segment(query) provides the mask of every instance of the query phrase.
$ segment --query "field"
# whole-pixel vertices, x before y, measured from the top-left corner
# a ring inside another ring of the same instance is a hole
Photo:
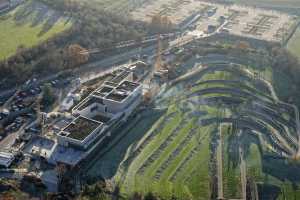
[[[0,55],[0,59],[4,59],[16,53],[16,52],[19,47],[31,47],[54,36],[54,35],[66,30],[71,27],[72,23],[69,19],[65,18],[55,11],[47,8],[46,6],[29,1],[29,2],[4,15],[0,17],[0,30],[1,28],[0,37],[0,46],[1,50]]]

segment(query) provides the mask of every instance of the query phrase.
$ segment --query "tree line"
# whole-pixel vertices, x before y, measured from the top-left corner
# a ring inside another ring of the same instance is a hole
[[[0,88],[13,86],[11,85],[21,84],[33,76],[39,77],[58,72],[62,70],[75,68],[82,64],[81,62],[73,62],[74,54],[70,54],[70,46],[74,50],[71,45],[75,45],[80,48],[84,49],[95,48],[106,48],[119,41],[134,39],[144,36],[147,32],[147,25],[142,23],[130,20],[126,17],[122,17],[101,9],[92,7],[79,1],[59,0],[38,0],[56,9],[58,9],[71,19],[73,23],[72,27],[68,30],[59,34],[48,40],[34,47],[30,48],[19,47],[15,55],[5,60],[0,61],[0,81],[6,84],[0,84]]]

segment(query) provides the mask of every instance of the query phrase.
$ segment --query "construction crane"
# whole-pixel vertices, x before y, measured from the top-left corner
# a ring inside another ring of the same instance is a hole
[[[165,74],[167,70],[164,66],[162,59],[162,55],[163,51],[161,40],[162,39],[161,35],[158,35],[157,38],[157,49],[155,62],[151,70],[148,81],[149,81],[148,83],[149,87],[147,92],[144,95],[144,102],[147,104],[151,103],[152,99],[152,98],[158,90],[158,86],[154,84],[155,76],[156,75],[157,75],[161,78],[165,78]]]
[[[160,71],[162,68],[162,55],[161,57],[162,51],[161,37],[162,36],[158,35],[158,40],[157,38],[158,43],[156,56],[156,60],[154,66],[156,72]]]
[[[35,103],[36,109],[37,121],[36,121],[39,126],[40,124],[41,130],[41,135],[45,134],[44,133],[45,125],[45,120],[42,112],[41,111],[41,104],[43,97],[43,92],[41,92],[38,96]]]

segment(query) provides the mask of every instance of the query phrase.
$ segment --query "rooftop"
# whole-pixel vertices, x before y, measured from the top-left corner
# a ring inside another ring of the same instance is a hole
[[[131,92],[135,90],[139,85],[140,84],[132,82],[126,81],[125,81],[120,84],[122,85],[120,85],[115,89],[120,90],[122,90],[131,91]]]
[[[114,89],[112,87],[104,86],[102,87],[98,90],[95,92],[95,95],[102,97],[104,97],[112,91]]]
[[[117,87],[118,85],[118,84],[113,82],[107,81],[104,83],[104,85],[112,87]]]
[[[110,81],[117,84],[118,84],[127,77],[130,73],[129,71],[125,70],[124,70],[114,78]]]
[[[101,125],[102,125],[102,123],[92,120],[82,117],[78,117],[63,130],[65,132],[60,133],[61,136],[63,136],[78,140],[82,141],[98,127]]]
[[[82,102],[78,108],[78,110],[82,110],[94,103],[104,104],[103,103],[103,99],[97,97],[91,96],[86,100],[87,101]]]
[[[128,97],[128,93],[126,92],[119,91],[115,91],[111,93],[105,98],[107,99],[115,101],[121,102]]]

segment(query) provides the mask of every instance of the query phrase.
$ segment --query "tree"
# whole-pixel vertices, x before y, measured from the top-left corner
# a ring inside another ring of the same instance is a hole
[[[78,66],[87,62],[89,58],[89,54],[88,53],[86,49],[82,47],[78,44],[71,44],[67,49],[66,55],[68,66],[68,68],[73,68]],[[86,51],[87,53],[85,53]]]
[[[135,192],[132,197],[131,200],[143,200],[143,198],[142,194],[138,193],[139,192]]]
[[[150,28],[151,26],[152,31],[157,32],[170,32],[172,30],[173,26],[173,25],[170,19],[166,16],[154,15],[152,18]]]
[[[238,41],[236,45],[236,48],[243,50],[246,50],[250,48],[250,44],[248,42],[244,41]]]
[[[55,96],[52,88],[50,84],[46,84],[42,89],[43,94],[42,99],[42,101],[43,105],[50,106],[55,102]]]
[[[158,200],[158,199],[152,192],[148,192],[150,193],[147,193],[144,199],[147,200]]]

